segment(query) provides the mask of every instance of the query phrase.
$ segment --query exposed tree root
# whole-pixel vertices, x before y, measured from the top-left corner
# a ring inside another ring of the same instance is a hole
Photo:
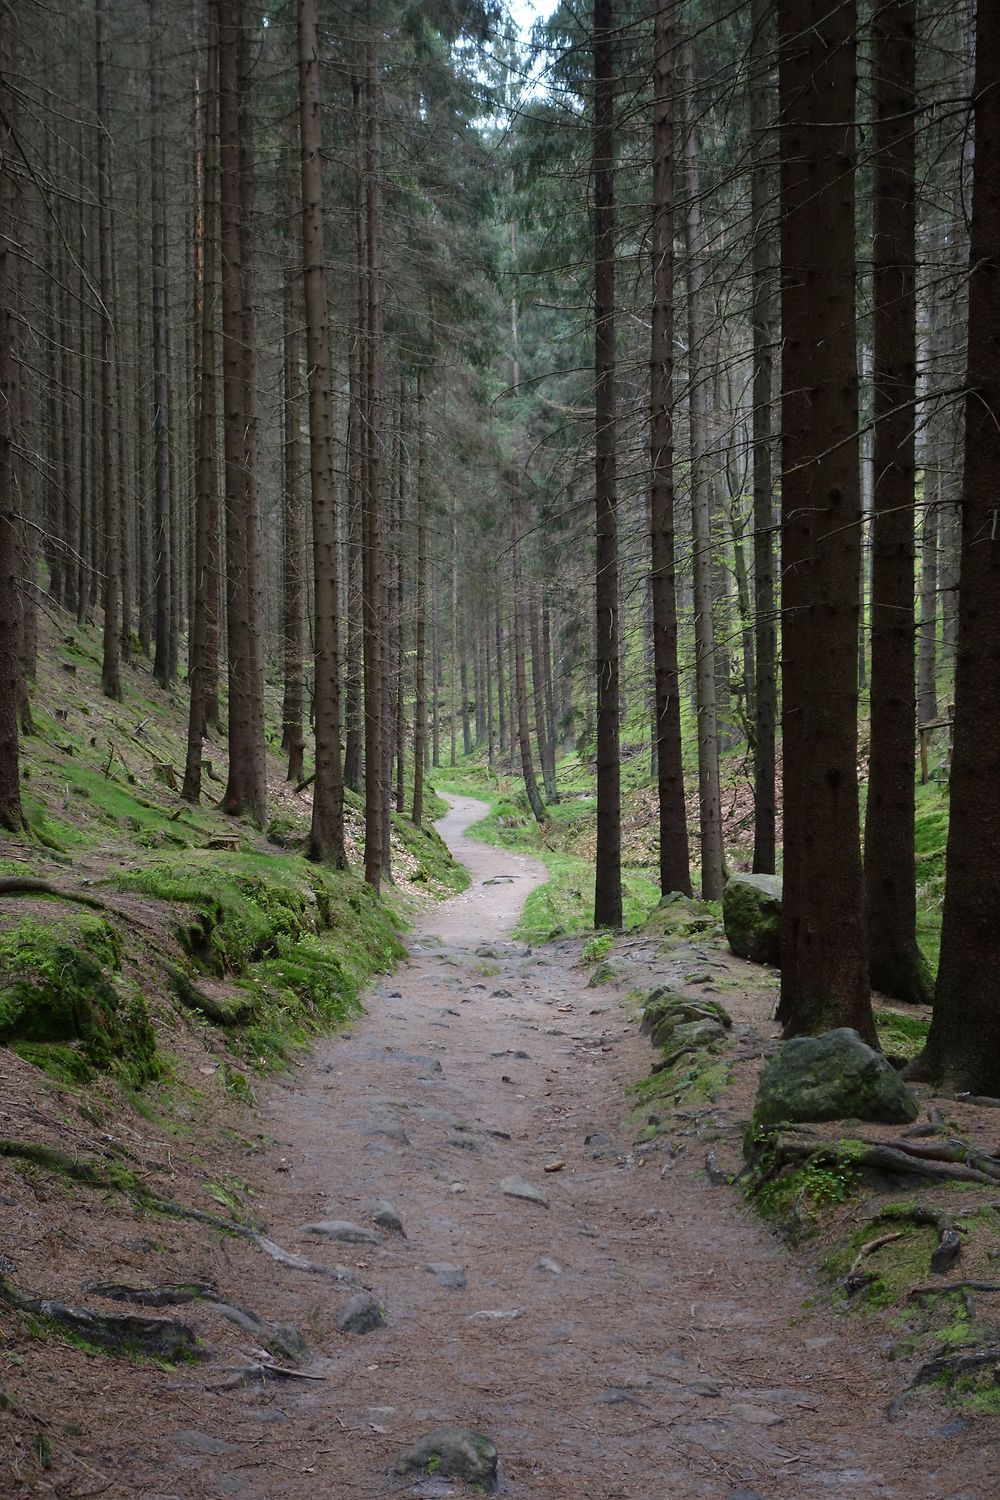
[[[901,1141],[886,1143],[851,1137],[849,1145],[850,1162],[857,1167],[899,1174],[909,1174],[929,1180],[974,1182],[994,1186],[1000,1181],[1000,1160],[973,1153],[971,1148],[965,1148],[968,1159],[962,1159],[958,1148],[965,1143],[951,1143],[948,1154],[942,1159],[940,1155],[928,1156],[921,1142]],[[786,1168],[796,1169],[812,1160],[845,1153],[835,1140],[803,1139],[801,1135],[769,1133],[766,1141],[749,1165],[751,1169],[767,1155],[770,1163],[759,1179],[761,1184],[774,1179]]]
[[[108,910],[106,903],[100,899],[89,894],[60,887],[40,878],[14,876],[0,877],[0,896],[18,894],[38,894],[47,895],[102,911]]]
[[[172,1319],[139,1316],[135,1314],[102,1314],[86,1308],[79,1308],[52,1299],[27,1297],[18,1292],[5,1278],[0,1278],[0,1301],[22,1312],[39,1318],[88,1345],[121,1354],[169,1359],[198,1359],[206,1355],[194,1331],[188,1325]]]

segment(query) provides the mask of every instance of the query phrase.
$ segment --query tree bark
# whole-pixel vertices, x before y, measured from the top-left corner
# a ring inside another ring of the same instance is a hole
[[[931,1028],[919,1073],[956,1089],[991,1095],[1000,1093],[1000,929],[991,895],[1000,829],[1000,540],[997,523],[996,476],[1000,467],[1000,369],[996,341],[1000,309],[1000,8],[983,3],[977,7],[974,100],[975,145],[972,198],[961,569],[956,667],[954,744],[950,784],[950,814],[940,963]]]
[[[305,690],[305,592],[306,580],[301,438],[300,434],[303,393],[300,321],[302,316],[298,264],[291,264],[286,295],[286,319],[284,361],[284,421],[285,425],[282,550],[282,623],[284,688],[282,714],[282,745],[288,756],[287,778],[295,783],[302,779],[305,740],[303,723]]]
[[[422,824],[425,768],[427,757],[427,592],[429,487],[428,480],[426,371],[421,365],[417,372],[417,412],[418,434],[417,465],[417,548],[416,573],[414,766],[413,785],[412,821],[418,826]]]
[[[244,262],[249,234],[242,221],[248,205],[246,145],[242,138],[241,99],[245,81],[241,64],[243,16],[242,0],[218,0],[219,49],[221,230],[227,618],[229,709],[229,776],[222,805],[227,814],[248,815],[262,825],[266,815],[266,785],[263,755],[262,685],[256,581],[257,575],[255,497],[251,474],[253,413],[249,406],[253,349],[246,347],[248,276]]]
[[[659,875],[661,892],[692,895],[682,752],[675,566],[673,418],[674,133],[673,70],[675,0],[666,0],[655,11],[653,47],[651,284],[652,294],[650,365],[650,597],[652,624],[654,688],[654,739],[659,821]]]
[[[381,147],[379,82],[379,66],[373,43],[368,41],[364,97],[365,144],[367,307],[367,340],[365,420],[366,474],[363,560],[364,699],[365,745],[365,880],[377,891],[381,884],[383,861],[383,727],[381,709],[381,598],[383,585],[381,559],[381,522],[383,366],[381,280]]]
[[[154,679],[163,687],[172,682],[171,663],[173,654],[171,630],[171,521],[169,459],[169,377],[167,351],[166,299],[165,170],[163,138],[161,0],[149,0],[150,48],[149,77],[151,125],[150,142],[153,392],[154,564]]]
[[[103,523],[102,592],[103,617],[102,670],[102,690],[108,698],[121,699],[120,592],[120,513],[117,464],[118,418],[116,370],[116,335],[114,286],[111,140],[112,136],[108,95],[106,0],[95,0],[96,89],[97,93],[97,169],[99,204],[99,274],[101,342],[101,422],[100,426]]]
[[[925,1004],[932,998],[929,971],[916,943],[914,740],[916,697],[914,640],[916,332],[915,95],[916,61],[915,0],[891,0],[873,15],[876,112],[874,143],[874,495],[871,604],[871,726],[864,862],[871,984],[893,998]]]
[[[853,0],[778,0],[782,256],[782,438],[784,858],[780,1019],[789,1035],[852,1025],[867,1041],[875,1042],[867,976],[857,774],[858,630],[860,559],[857,365],[855,343],[854,139],[856,10]]]
[[[302,226],[308,382],[310,475],[313,534],[314,593],[315,721],[316,763],[309,857],[345,869],[340,693],[339,594],[339,553],[331,415],[331,365],[323,206],[322,126],[319,47],[317,29],[317,0],[299,0],[298,13]]]
[[[9,118],[0,118],[0,390],[6,399],[0,400],[0,826],[9,832],[18,832],[25,826],[20,794],[18,724],[17,715],[18,636],[17,563],[17,512],[15,499],[12,445],[12,404],[9,397],[11,383],[13,329],[11,311],[15,300],[16,264],[10,248],[19,239],[15,213],[13,171],[14,140]],[[15,11],[4,6],[0,10],[0,75],[9,76],[11,50],[9,30]]]
[[[775,340],[775,270],[773,249],[774,221],[770,217],[774,201],[773,158],[773,91],[771,76],[773,0],[752,0],[751,77],[750,81],[752,281],[753,289],[753,542],[755,637],[754,727],[754,844],[752,870],[756,873],[774,873],[776,857],[777,608],[774,566],[772,476],[773,421],[772,416],[773,347]]]
[[[725,878],[725,862],[722,830],[716,676],[716,651],[713,615],[713,573],[711,519],[712,499],[708,449],[708,391],[705,347],[707,332],[704,281],[704,243],[699,200],[697,127],[693,94],[694,75],[690,40],[682,48],[685,112],[682,151],[686,200],[685,231],[687,278],[690,455],[699,777],[699,801],[702,897],[711,900],[721,900]]]
[[[596,664],[597,674],[597,826],[594,921],[596,928],[618,929],[622,926],[619,677],[619,582],[616,451],[615,217],[615,77],[613,0],[594,0],[593,24],[594,110],[593,133],[593,192],[595,359]]]

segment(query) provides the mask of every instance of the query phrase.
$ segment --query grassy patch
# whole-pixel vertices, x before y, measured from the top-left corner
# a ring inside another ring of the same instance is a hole
[[[893,1010],[875,1008],[874,1015],[879,1042],[882,1052],[913,1059],[923,1050],[929,1029],[930,1023],[918,1016],[897,1012]]]

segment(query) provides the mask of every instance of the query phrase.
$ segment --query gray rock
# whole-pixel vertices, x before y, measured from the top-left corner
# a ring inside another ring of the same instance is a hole
[[[406,1232],[400,1216],[394,1208],[385,1200],[375,1199],[366,1201],[364,1207],[365,1211],[377,1226],[386,1232],[406,1238]]]
[[[300,1232],[340,1242],[363,1245],[377,1245],[381,1243],[380,1237],[373,1231],[345,1220],[326,1220],[300,1225]]]
[[[300,1361],[307,1352],[305,1340],[299,1331],[290,1325],[272,1324],[261,1319],[248,1310],[217,1301],[214,1306],[220,1314],[235,1326],[249,1334],[261,1345],[277,1358],[293,1364]]]
[[[236,1445],[194,1429],[184,1429],[174,1433],[169,1440],[172,1446],[207,1455],[215,1455],[226,1454],[238,1451]]]
[[[362,1128],[362,1133],[367,1136],[376,1137],[384,1137],[402,1145],[410,1146],[410,1140],[403,1126],[395,1121],[382,1121],[367,1125]]]
[[[611,955],[597,964],[588,981],[588,987],[595,988],[605,984],[621,984],[634,976],[634,966],[632,961],[621,955]]]
[[[399,1456],[393,1467],[395,1474],[406,1474],[414,1471],[460,1479],[472,1486],[479,1486],[485,1494],[495,1493],[497,1484],[497,1451],[493,1442],[487,1435],[467,1429],[447,1427],[431,1432]]]
[[[428,1273],[432,1274],[441,1286],[451,1290],[463,1290],[467,1285],[467,1279],[464,1273],[460,1268],[445,1262],[429,1263],[425,1268]]]
[[[729,1492],[726,1497],[726,1500],[763,1500],[763,1497],[757,1491],[744,1488],[738,1488]]]
[[[357,1334],[366,1334],[385,1325],[386,1321],[384,1310],[372,1293],[365,1291],[356,1294],[338,1311],[337,1322],[342,1331]]]
[[[650,1035],[655,1045],[666,1050],[672,1050],[682,1044],[676,1039],[676,1032],[682,1027],[707,1022],[720,1028],[715,1040],[720,1039],[723,1031],[730,1028],[732,1024],[730,1015],[720,1003],[708,999],[691,1000],[664,985],[650,991],[645,1001],[641,1029],[643,1033]]]
[[[888,1061],[866,1044],[854,1029],[839,1028],[814,1037],[798,1037],[781,1044],[762,1072],[753,1118],[754,1125],[853,1118],[868,1121],[892,1123],[911,1123],[919,1113],[916,1097]]]
[[[742,874],[732,876],[727,883],[723,895],[723,919],[725,934],[731,950],[739,956],[755,962],[776,966],[780,964],[780,929],[782,886],[781,877],[759,874]]]
[[[466,1135],[458,1135],[448,1139],[447,1144],[453,1148],[469,1152],[474,1152],[478,1150],[478,1146],[475,1140]]]
[[[558,1275],[562,1274],[562,1267],[556,1260],[550,1257],[543,1257],[538,1260],[537,1266],[538,1270],[551,1274]]]
[[[502,1179],[500,1185],[501,1191],[504,1195],[536,1203],[546,1208],[549,1208],[549,1200],[545,1193],[533,1185],[514,1175],[510,1175]]]

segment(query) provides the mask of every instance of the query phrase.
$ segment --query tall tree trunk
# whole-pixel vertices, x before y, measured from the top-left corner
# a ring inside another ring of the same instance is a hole
[[[169,378],[167,348],[166,295],[165,176],[162,97],[162,0],[149,0],[150,50],[149,76],[151,124],[150,143],[153,390],[154,567],[155,592],[154,629],[155,649],[153,675],[162,687],[171,681],[172,654],[170,585],[172,568],[169,457]]]
[[[619,683],[619,581],[616,452],[615,216],[614,170],[615,77],[613,0],[594,0],[593,53],[594,82],[593,185],[595,351],[596,668],[597,672],[597,826],[594,927],[618,929],[622,926]]]
[[[13,329],[11,312],[15,299],[15,264],[10,247],[18,241],[18,223],[15,213],[13,172],[14,140],[9,116],[0,117],[0,389],[5,399],[0,400],[0,826],[10,832],[18,832],[25,826],[20,796],[17,696],[18,684],[17,522],[12,451],[12,405],[9,395],[13,370],[12,351]],[[10,27],[17,13],[11,8],[0,6],[0,76],[9,77],[11,52]]]
[[[955,696],[955,720],[941,951],[932,1024],[918,1073],[954,1089],[989,1095],[1000,1093],[1000,929],[991,895],[1000,830],[1000,543],[997,526],[996,478],[1000,465],[1000,364],[996,340],[1000,311],[997,248],[1000,243],[1000,8],[981,2],[977,8],[974,101],[975,143],[971,224],[962,539]]]
[[[704,258],[705,250],[699,200],[697,127],[693,94],[694,80],[691,42],[686,40],[682,50],[685,110],[682,152],[686,200],[685,233],[687,276],[690,454],[699,776],[699,799],[702,897],[712,900],[721,899],[725,877],[725,866],[722,830],[716,678],[716,651],[713,615],[713,574],[711,521],[712,500],[709,455],[707,362],[705,348],[707,335]]]
[[[916,695],[914,642],[916,322],[915,123],[915,0],[892,0],[873,15],[876,112],[874,144],[874,502],[871,610],[871,728],[864,860],[871,984],[894,998],[920,1004],[931,1000],[930,975],[916,942],[914,739]]]
[[[102,606],[103,610],[102,691],[111,699],[122,697],[120,674],[121,652],[120,627],[120,514],[117,465],[118,424],[113,246],[111,135],[107,70],[106,0],[95,0],[96,82],[97,97],[97,167],[99,206],[99,277],[101,332],[101,464],[103,512]]]
[[[427,714],[427,588],[429,484],[428,480],[426,371],[421,365],[417,372],[417,412],[418,434],[417,463],[417,528],[415,651],[415,699],[412,821],[419,827],[423,818],[424,783],[428,733]]]
[[[681,734],[675,565],[673,423],[673,351],[674,133],[673,98],[674,0],[666,0],[656,11],[654,24],[652,125],[653,205],[651,252],[652,305],[650,366],[650,579],[654,673],[654,730],[659,823],[659,871],[661,892],[692,894],[690,871]]]
[[[774,187],[773,161],[772,0],[752,0],[751,77],[750,81],[752,282],[753,290],[753,374],[752,401],[755,657],[754,712],[754,842],[752,870],[756,873],[774,873],[776,858],[777,611],[773,535],[774,519],[772,463],[773,435],[772,405],[773,347],[775,342]]]
[[[201,792],[202,744],[209,724],[218,722],[217,700],[219,513],[217,450],[218,402],[216,371],[215,293],[217,276],[218,90],[218,41],[216,9],[210,4],[204,116],[202,239],[200,326],[195,332],[200,344],[196,450],[195,570],[189,677],[190,697],[187,746],[183,795],[191,802],[199,802]]]
[[[938,509],[936,498],[939,476],[937,463],[924,468],[924,502],[921,525],[920,614],[920,628],[918,646],[918,722],[922,724],[934,722],[938,716],[937,691],[937,621]]]
[[[505,754],[508,749],[508,732],[503,643],[503,629],[501,607],[501,591],[498,587],[495,594],[495,626],[498,715],[498,738],[500,754]]]
[[[340,692],[338,532],[331,419],[331,365],[323,206],[322,124],[319,49],[317,31],[317,0],[298,0],[302,226],[308,381],[314,580],[315,729],[316,764],[309,857],[346,868],[344,835]]]
[[[289,282],[286,291],[286,320],[284,358],[284,421],[285,425],[282,548],[282,626],[284,687],[282,713],[282,745],[288,756],[287,778],[295,783],[302,779],[305,740],[303,723],[305,691],[305,587],[306,581],[301,439],[300,432],[303,391],[301,336],[300,332],[301,302],[298,290],[298,270],[295,264],[289,266]]]
[[[368,352],[366,365],[365,433],[366,449],[366,474],[363,560],[364,699],[365,741],[365,880],[378,891],[382,876],[383,728],[381,710],[381,597],[383,584],[381,561],[381,503],[383,415],[383,374],[381,268],[381,138],[379,84],[379,64],[372,41],[368,41],[364,95],[366,213],[367,315]]]
[[[855,229],[854,222],[856,5],[852,0],[778,0],[780,114],[782,298],[782,470],[784,849],[780,1018],[788,1035],[852,1025],[867,1041],[875,1042],[867,975],[857,775],[858,629],[860,560],[857,366],[855,343]]]
[[[262,690],[257,617],[254,496],[249,465],[248,435],[252,425],[247,364],[254,350],[245,348],[247,329],[245,301],[248,289],[245,263],[246,237],[242,222],[248,196],[243,180],[247,166],[242,140],[241,99],[244,83],[242,64],[243,0],[214,0],[218,7],[221,233],[227,621],[229,709],[229,775],[222,806],[230,815],[248,814],[262,825],[267,814],[263,754]]]

